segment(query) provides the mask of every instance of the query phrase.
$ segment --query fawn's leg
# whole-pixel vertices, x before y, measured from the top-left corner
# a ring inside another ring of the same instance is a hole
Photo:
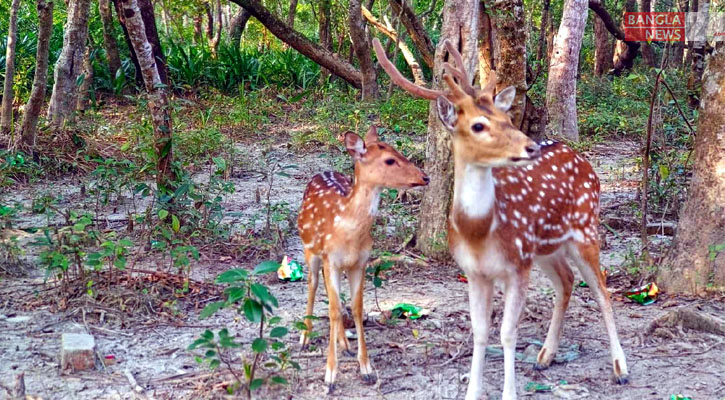
[[[582,275],[593,291],[597,302],[603,315],[604,324],[609,337],[614,377],[615,381],[619,384],[626,384],[628,381],[628,371],[624,354],[618,336],[613,315],[612,307],[609,293],[606,287],[605,276],[601,273],[599,261],[599,248],[598,244],[589,244],[577,243],[570,247],[572,257],[575,261]]]
[[[488,341],[491,323],[492,307],[493,281],[476,274],[469,274],[468,279],[468,284],[470,312],[474,343],[473,354],[468,387],[466,395],[466,400],[478,400],[483,394],[483,379],[485,359],[485,351]]]
[[[340,272],[337,266],[331,265],[325,258],[324,263],[324,269],[326,289],[328,298],[329,306],[330,335],[326,370],[325,379],[325,383],[328,384],[328,394],[333,392],[335,388],[335,380],[338,369],[337,360],[337,351],[338,337],[342,324],[341,311],[341,307],[339,295],[340,283]]]
[[[528,267],[521,268],[519,273],[510,277],[506,283],[505,292],[505,302],[503,318],[501,329],[501,339],[504,355],[504,386],[502,396],[502,400],[516,400],[515,363],[515,350],[516,346],[519,320],[525,305],[527,288],[528,289],[530,264]]]
[[[355,324],[358,341],[358,360],[363,381],[367,383],[375,383],[376,377],[368,357],[363,325],[363,300],[364,278],[364,270],[365,264],[351,268],[348,272],[348,278],[350,285],[352,304],[352,311]]]
[[[308,282],[308,293],[306,313],[305,316],[312,316],[314,311],[314,303],[319,281],[319,272],[321,264],[321,260],[319,256],[313,254],[307,250],[305,250],[305,257],[308,267],[309,265]],[[306,330],[301,333],[300,340],[300,344],[305,348],[309,343],[309,337],[312,331],[312,320],[309,318],[305,318],[304,322],[306,326]]]
[[[544,345],[538,355],[536,364],[534,366],[535,369],[544,369],[549,367],[553,361],[559,346],[563,325],[563,319],[569,303],[572,291],[574,276],[564,256],[556,253],[554,255],[535,260],[537,264],[548,277],[551,281],[556,295],[554,308],[549,328]]]

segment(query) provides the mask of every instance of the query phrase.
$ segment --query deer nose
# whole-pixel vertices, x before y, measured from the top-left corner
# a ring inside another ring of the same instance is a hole
[[[538,158],[541,154],[540,146],[536,144],[532,144],[532,145],[527,146],[526,145],[525,150],[530,159]]]
[[[423,181],[426,185],[429,184],[430,180],[430,179],[427,175],[423,175]]]

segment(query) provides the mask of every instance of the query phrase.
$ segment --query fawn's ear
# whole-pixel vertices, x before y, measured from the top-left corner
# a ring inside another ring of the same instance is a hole
[[[371,125],[366,134],[365,139],[365,143],[369,145],[370,144],[375,143],[379,141],[379,137],[377,133],[377,128],[375,125]]]
[[[510,108],[515,98],[516,92],[516,88],[511,85],[497,94],[494,101],[494,105],[500,110],[506,113]]]
[[[440,96],[436,99],[437,109],[437,113],[439,118],[442,123],[449,131],[453,131],[457,120],[457,116],[454,104],[450,101],[444,96]]]
[[[361,137],[356,134],[349,131],[345,133],[345,145],[347,150],[354,160],[358,160],[362,158],[366,152],[366,147],[365,143]]]

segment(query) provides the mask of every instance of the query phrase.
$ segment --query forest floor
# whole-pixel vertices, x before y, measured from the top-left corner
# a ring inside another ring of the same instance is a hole
[[[256,329],[230,310],[223,310],[202,321],[197,315],[207,302],[219,299],[219,290],[210,283],[219,273],[234,267],[250,268],[249,260],[211,246],[200,249],[201,259],[192,263],[190,293],[154,309],[149,291],[101,281],[95,283],[96,297],[72,296],[44,283],[45,271],[29,264],[0,281],[0,384],[10,388],[16,375],[23,371],[28,394],[47,399],[177,399],[226,398],[222,383],[229,378],[197,364],[187,348],[205,329],[217,330],[226,326],[248,348]],[[588,288],[576,286],[565,321],[560,363],[544,371],[534,371],[530,360],[545,336],[553,305],[553,291],[545,277],[537,271],[532,276],[525,312],[520,325],[518,349],[522,358],[516,363],[519,396],[534,399],[558,398],[551,393],[526,393],[526,383],[579,385],[594,399],[669,399],[672,394],[682,394],[698,400],[725,398],[725,338],[705,330],[679,325],[657,329],[657,319],[676,310],[688,309],[704,315],[723,316],[723,299],[672,297],[662,293],[655,303],[644,307],[625,298],[624,292],[648,281],[637,278],[649,274],[639,269],[636,255],[639,251],[636,210],[639,170],[636,162],[638,143],[616,139],[592,146],[586,153],[602,180],[602,221],[617,221],[618,226],[600,229],[605,238],[600,259],[608,272],[608,285],[613,297],[616,322],[629,367],[630,383],[622,386],[612,383],[609,347],[599,310]],[[453,264],[429,262],[425,265],[398,262],[376,294],[371,282],[366,282],[364,310],[368,313],[390,309],[399,302],[412,303],[430,310],[428,317],[385,324],[368,315],[365,329],[370,357],[378,377],[376,385],[366,386],[360,379],[356,358],[341,354],[337,390],[330,398],[451,399],[464,397],[472,347],[466,284],[458,280],[459,269]],[[274,157],[297,167],[290,175],[276,177],[270,198],[288,207],[293,217],[309,177],[323,169],[340,166],[326,151],[295,148],[288,144],[291,127],[284,120],[276,124],[271,142],[261,146],[256,138],[236,142],[248,161]],[[323,399],[328,321],[324,290],[317,297],[315,330],[320,333],[311,351],[302,351],[294,334],[284,339],[302,370],[285,372],[289,386],[264,386],[255,393],[255,398]],[[265,195],[268,181],[250,167],[230,177],[237,190],[224,198],[225,221],[238,231],[261,229],[264,213],[259,197]],[[3,202],[31,203],[38,195],[50,191],[63,197],[55,207],[94,210],[94,202],[81,188],[79,176],[70,176],[15,186],[1,195]],[[114,357],[114,362],[91,371],[72,374],[59,370],[60,335],[65,332],[91,332],[95,337],[99,358]],[[374,228],[378,250],[398,250],[415,221],[408,215],[395,214],[394,200],[386,198],[379,221],[388,221],[388,228]],[[304,316],[306,282],[280,282],[271,277],[264,279],[279,301],[278,315],[288,324]],[[141,248],[132,254],[129,267],[149,290],[164,291],[173,279],[163,261]],[[495,295],[494,322],[485,377],[489,399],[499,399],[504,375],[498,336],[502,306],[500,291]],[[108,229],[123,229],[123,205],[130,200],[121,198],[119,204],[103,207],[99,216]],[[33,215],[26,208],[14,223],[16,229],[58,223],[63,218]],[[301,261],[301,244],[292,228],[274,256],[286,255]],[[665,249],[671,237],[652,235],[653,249]],[[135,393],[123,372],[130,372],[145,392]],[[23,234],[20,245],[32,242],[39,234]],[[25,246],[27,260],[38,256],[34,247]],[[413,258],[414,249],[399,249]],[[194,179],[205,179],[204,172],[198,172]],[[7,397],[0,387],[0,400]]]

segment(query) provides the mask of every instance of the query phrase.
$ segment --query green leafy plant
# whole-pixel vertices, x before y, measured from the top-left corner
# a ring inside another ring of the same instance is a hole
[[[273,314],[279,303],[268,287],[258,282],[255,277],[274,272],[280,265],[272,260],[258,264],[251,274],[245,269],[231,269],[219,275],[215,281],[229,286],[224,290],[225,300],[208,304],[199,315],[201,319],[208,318],[223,308],[231,308],[244,317],[246,321],[257,326],[257,335],[251,343],[252,360],[243,359],[243,376],[234,367],[230,350],[242,347],[229,333],[228,328],[223,328],[215,333],[210,330],[206,331],[187,348],[190,350],[205,349],[205,353],[196,357],[197,362],[206,364],[213,369],[224,365],[235,378],[237,382],[228,388],[231,395],[242,386],[248,398],[251,398],[251,393],[265,383],[286,384],[287,380],[280,374],[289,368],[300,369],[299,364],[290,358],[290,353],[281,339],[287,335],[289,331],[287,327],[280,325],[281,318]],[[260,364],[265,356],[270,360],[263,365],[268,371],[267,376],[258,377]]]

